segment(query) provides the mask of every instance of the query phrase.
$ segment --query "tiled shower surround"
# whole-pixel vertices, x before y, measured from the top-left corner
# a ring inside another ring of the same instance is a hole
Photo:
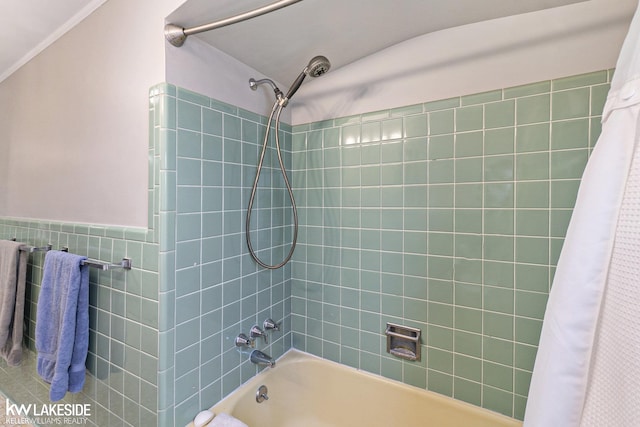
[[[562,79],[293,127],[292,147],[293,175],[301,221],[300,241],[292,267],[291,298],[293,346],[317,355],[522,419],[548,292],[586,161],[600,132],[600,116],[609,86],[610,70]],[[403,361],[386,353],[385,329],[387,321],[422,329],[422,361]]]
[[[268,345],[259,339],[256,347],[276,359],[291,347],[290,304],[290,266],[271,271],[259,269],[248,253],[244,230],[244,218],[264,134],[266,118],[239,108],[169,85],[161,85],[152,90],[154,136],[160,147],[160,299],[159,426],[184,426],[201,410],[211,406],[257,373],[258,369],[248,359],[248,350],[241,354],[233,343],[239,333],[249,334],[250,327],[270,318],[282,323],[282,332],[268,333]],[[252,243],[263,260],[274,263],[283,258],[290,236],[290,211],[274,157],[274,150],[270,150],[266,157],[252,216]],[[288,148],[291,144],[291,127],[283,124],[280,142]],[[285,160],[290,168],[290,153],[285,153]]]
[[[600,131],[600,118],[612,70],[297,126],[283,125],[281,132],[285,161],[294,187],[301,225],[295,259],[282,270],[258,270],[246,251],[244,218],[266,122],[266,117],[163,83],[150,90],[149,230],[6,218],[0,218],[0,239],[15,237],[32,245],[69,246],[69,251],[116,263],[124,256],[133,258],[133,271],[91,272],[91,338],[87,385],[80,395],[67,395],[67,401],[94,403],[96,426],[184,426],[200,410],[211,406],[259,371],[233,345],[234,336],[269,317],[283,322],[283,330],[257,346],[276,359],[292,346],[323,357],[450,396],[522,419],[546,300],[584,166]],[[252,225],[252,240],[262,258],[273,263],[285,256],[291,236],[289,203],[271,148],[260,183]],[[388,355],[383,334],[387,321],[422,328],[422,361],[409,363]],[[35,376],[35,368],[22,367],[19,374],[0,364],[0,388],[19,403],[47,402],[47,389]],[[33,348],[35,309],[44,256],[36,252],[30,256],[27,343]]]

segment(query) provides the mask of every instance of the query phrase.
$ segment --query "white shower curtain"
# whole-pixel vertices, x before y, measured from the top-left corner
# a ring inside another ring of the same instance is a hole
[[[640,426],[640,152],[637,148],[640,132],[640,8],[635,15],[621,52],[603,114],[602,132],[584,174],[549,298],[530,388],[523,427],[575,427],[579,426],[622,427]]]

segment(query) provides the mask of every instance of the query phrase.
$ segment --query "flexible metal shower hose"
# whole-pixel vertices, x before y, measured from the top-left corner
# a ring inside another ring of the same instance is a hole
[[[298,222],[297,209],[291,186],[289,182],[284,164],[282,159],[279,141],[279,129],[280,115],[284,107],[276,100],[273,106],[268,122],[264,140],[249,201],[246,218],[246,240],[250,255],[261,267],[269,269],[277,269],[285,265],[292,257],[296,246],[298,230]],[[284,260],[277,264],[271,265],[266,263],[259,259],[252,246],[250,234],[250,220],[254,201],[266,151],[269,135],[274,114],[275,114],[275,136],[276,152],[286,188],[288,192],[291,203],[293,213],[294,229],[290,251]]]

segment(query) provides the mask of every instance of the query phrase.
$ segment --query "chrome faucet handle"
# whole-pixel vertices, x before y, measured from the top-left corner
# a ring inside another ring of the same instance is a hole
[[[263,327],[265,331],[273,330],[278,331],[280,330],[280,324],[275,322],[275,321],[270,318],[267,318],[263,323]]]
[[[238,347],[247,347],[254,348],[255,346],[255,340],[246,336],[244,333],[240,333],[236,338],[235,341],[235,345]]]
[[[254,339],[259,338],[263,338],[266,345],[267,341],[267,337],[263,330],[259,328],[259,326],[255,325],[250,329],[250,337]]]

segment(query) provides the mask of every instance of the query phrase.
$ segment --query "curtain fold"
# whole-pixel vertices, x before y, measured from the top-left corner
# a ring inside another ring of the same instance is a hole
[[[619,227],[621,213],[628,209],[640,211],[640,201],[627,203],[631,208],[622,208],[627,188],[631,187],[630,179],[637,179],[630,172],[637,145],[640,110],[640,13],[637,9],[623,45],[603,114],[602,132],[583,175],[574,210],[559,260],[546,311],[525,414],[524,427],[572,427],[592,425],[622,427],[626,425],[599,421],[592,417],[595,406],[607,406],[606,400],[621,400],[614,393],[624,392],[602,384],[596,387],[603,371],[602,366],[614,367],[621,362],[611,358],[611,352],[603,354],[597,350],[611,346],[610,333],[603,329],[602,319],[608,311],[617,311],[608,294],[620,295],[620,282],[611,280],[615,244],[629,230]],[[638,276],[627,275],[624,292],[640,293],[640,286],[636,286]],[[636,349],[635,359],[640,360],[640,327],[636,337],[625,336],[631,349]],[[619,406],[618,411],[634,411],[632,402],[640,407],[640,396],[636,395],[627,407]],[[640,306],[636,305],[634,316],[640,323]],[[634,254],[640,265],[640,250]]]

